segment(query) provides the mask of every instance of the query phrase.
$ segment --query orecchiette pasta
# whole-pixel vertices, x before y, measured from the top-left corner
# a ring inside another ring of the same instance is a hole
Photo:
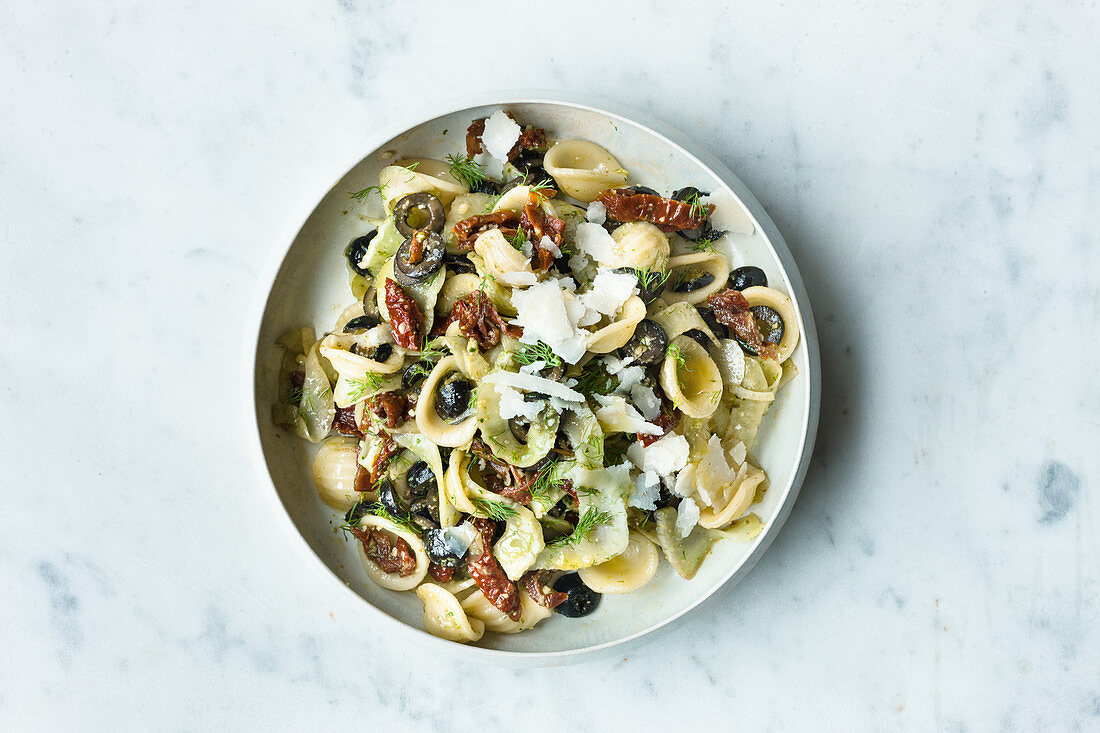
[[[544,159],[544,169],[550,174],[561,191],[581,202],[591,202],[604,190],[625,184],[628,174],[614,157],[604,148],[591,142],[578,140],[566,140],[555,143],[547,152]]]
[[[423,624],[430,633],[455,642],[466,643],[479,640],[484,635],[485,625],[481,619],[468,617],[458,600],[453,594],[436,584],[426,583],[417,588],[417,594],[423,605]]]
[[[639,532],[630,532],[627,548],[617,556],[600,564],[578,570],[581,578],[587,586],[600,593],[630,593],[640,588],[650,581],[656,572],[659,561],[658,551],[652,542]]]
[[[358,468],[359,441],[353,437],[333,436],[321,444],[312,462],[312,471],[314,483],[323,501],[334,509],[341,511],[346,511],[359,500],[355,490],[355,481]]]
[[[768,477],[752,450],[781,388],[795,379],[799,330],[796,305],[757,268],[745,267],[734,249],[755,226],[727,189],[704,195],[689,181],[669,181],[670,198],[636,182],[627,189],[628,173],[607,149],[589,141],[554,139],[500,110],[472,123],[465,137],[468,148],[441,160],[410,156],[382,169],[377,184],[354,194],[367,208],[351,221],[378,226],[335,244],[344,251],[353,303],[343,308],[328,334],[301,327],[284,335],[275,421],[318,445],[311,467],[318,498],[339,513],[368,579],[387,591],[416,591],[427,631],[456,643],[478,643],[485,633],[518,633],[554,616],[583,616],[595,607],[597,594],[658,593],[676,578],[657,576],[661,555],[682,578],[691,580],[717,540],[751,542],[764,525]]]

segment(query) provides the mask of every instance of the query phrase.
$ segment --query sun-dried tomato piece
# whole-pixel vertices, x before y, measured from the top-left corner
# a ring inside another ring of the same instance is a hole
[[[369,527],[365,529],[351,528],[352,532],[360,541],[363,545],[367,558],[386,574],[397,574],[401,577],[405,577],[415,572],[416,562],[415,556],[407,541],[375,527]]]
[[[663,402],[659,415],[650,423],[662,429],[662,433],[657,435],[637,433],[637,438],[643,445],[647,446],[658,440],[672,431],[679,423],[681,416],[681,412],[677,409]]]
[[[386,427],[395,428],[409,419],[409,401],[406,395],[395,392],[385,392],[376,395],[366,400],[366,408],[379,418],[384,418]]]
[[[775,353],[774,346],[764,342],[746,299],[740,291],[728,289],[719,293],[715,293],[707,298],[707,304],[711,307],[716,320],[727,327],[740,342],[762,356],[773,357]]]
[[[368,478],[371,488],[380,479],[388,464],[391,458],[398,453],[400,449],[398,445],[389,434],[383,433],[381,446],[372,461]]]
[[[475,215],[464,220],[457,222],[453,227],[456,248],[463,252],[471,251],[478,236],[488,230],[498,228],[507,237],[515,236],[521,217],[515,212],[508,209],[496,212]]]
[[[356,473],[354,485],[355,492],[368,492],[374,490],[374,485],[371,479],[371,470],[357,463],[356,469]]]
[[[484,518],[473,518],[472,522],[480,535],[480,542],[476,541],[472,544],[467,559],[467,569],[484,596],[491,604],[514,620],[518,620],[521,614],[520,599],[517,585],[508,579],[506,574],[492,554],[492,542],[495,529],[494,521]]]
[[[440,582],[448,582],[453,578],[454,572],[454,568],[441,566],[433,562],[428,565],[428,572],[435,581]]]
[[[333,426],[340,434],[362,438],[364,435],[356,422],[354,405],[343,408],[336,408],[336,410],[333,422]]]
[[[390,318],[391,330],[395,343],[404,348],[412,350],[419,350],[423,324],[423,317],[415,300],[407,294],[395,280],[387,278],[385,285],[385,302]]]
[[[520,582],[529,595],[537,604],[549,609],[553,609],[567,599],[567,593],[553,591],[548,583],[549,573],[545,570],[536,570],[528,572],[521,577]]]
[[[532,193],[523,209],[520,220],[520,227],[528,241],[532,243],[534,249],[532,260],[536,270],[541,271],[548,270],[554,259],[554,253],[541,243],[544,236],[548,237],[560,251],[564,236],[565,222],[558,218],[545,213],[540,206],[541,193]],[[552,190],[546,194],[555,194]]]
[[[611,189],[601,193],[597,198],[605,207],[608,218],[621,222],[647,221],[654,224],[664,232],[670,232],[700,227],[715,209],[713,204],[693,204],[655,195],[634,192],[628,189]]]
[[[493,306],[484,292],[480,290],[475,290],[457,301],[446,318],[436,325],[432,332],[435,335],[444,334],[451,323],[458,321],[460,332],[466,337],[474,340],[483,351],[499,344],[502,333],[517,338],[522,336],[523,328],[506,323]]]
[[[466,135],[466,142],[467,156],[471,158],[474,156],[483,152],[483,148],[481,138],[484,133],[486,118],[475,119],[469,126]]]

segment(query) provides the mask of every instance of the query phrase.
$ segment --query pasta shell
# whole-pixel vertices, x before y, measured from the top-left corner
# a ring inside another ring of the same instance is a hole
[[[579,570],[578,574],[586,586],[599,593],[628,593],[639,589],[651,580],[656,572],[659,561],[659,553],[653,543],[642,534],[631,531],[626,549],[615,557],[603,563]]]
[[[566,140],[555,143],[544,156],[544,167],[562,192],[579,201],[587,203],[593,201],[603,191],[626,183],[628,175],[619,162],[604,148],[594,143],[580,140]]]
[[[440,586],[432,583],[426,583],[418,588],[416,592],[423,605],[423,623],[426,630],[436,636],[460,643],[466,643],[479,640],[484,634],[485,624],[478,618],[469,618],[456,597],[451,593]]]
[[[753,286],[743,290],[742,294],[750,306],[768,306],[777,312],[783,321],[784,332],[782,338],[777,346],[778,351],[777,362],[783,362],[789,358],[798,344],[800,334],[797,317],[791,298],[779,291],[769,287],[761,286]]]
[[[341,436],[334,436],[321,444],[312,462],[312,472],[313,480],[322,500],[329,506],[338,511],[345,512],[356,503],[360,495],[355,490],[355,482],[358,466],[359,442],[357,438]]]
[[[686,416],[700,418],[710,416],[719,405],[723,390],[721,376],[715,363],[701,345],[689,336],[681,335],[674,338],[661,368],[660,383],[666,394]],[[674,357],[677,350],[681,359]]]
[[[420,537],[388,519],[369,514],[362,517],[359,523],[360,528],[374,527],[385,531],[402,539],[408,543],[416,559],[416,564],[412,573],[404,577],[383,572],[375,563],[368,558],[362,543],[356,540],[357,553],[369,577],[380,586],[389,590],[400,591],[410,590],[418,585],[426,576],[429,562],[423,543]]]

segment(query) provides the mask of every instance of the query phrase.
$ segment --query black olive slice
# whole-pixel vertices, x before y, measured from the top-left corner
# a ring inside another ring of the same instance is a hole
[[[345,325],[343,329],[343,333],[362,333],[374,328],[381,324],[381,318],[371,315],[364,315],[350,319]]]
[[[682,334],[691,338],[701,345],[704,349],[708,349],[712,344],[712,343],[708,335],[703,331],[699,329],[691,329]]]
[[[684,229],[677,233],[691,241],[697,241],[704,238],[711,242],[717,240],[723,233],[712,229],[708,220],[698,227],[693,229]],[[700,197],[708,196],[709,194],[689,185],[676,191],[670,196],[674,200],[684,202],[691,202],[698,201]]]
[[[383,479],[380,486],[378,494],[378,501],[387,512],[394,516],[405,516],[407,512],[407,508],[405,503],[399,495],[393,483],[388,479]]]
[[[566,617],[572,618],[583,617],[595,611],[599,605],[603,596],[582,583],[578,574],[572,573],[563,576],[556,581],[553,587],[555,591],[567,593],[567,599],[553,610]]]
[[[408,392],[423,382],[427,375],[432,370],[432,365],[427,362],[415,362],[404,370],[402,374],[402,387]]]
[[[459,562],[467,553],[455,554],[446,538],[444,529],[434,528],[425,532],[423,537],[426,553],[430,561],[439,566],[452,568],[457,567]]]
[[[424,529],[439,528],[439,500],[438,493],[432,492],[423,497],[412,502],[410,506],[410,514],[413,522]]]
[[[437,389],[435,408],[440,417],[449,421],[454,421],[461,417],[468,409],[473,389],[472,383],[464,378],[460,373],[456,372],[443,380]]]
[[[673,289],[674,292],[681,293],[691,292],[708,286],[714,282],[714,277],[713,273],[705,271],[698,271],[678,282]]]
[[[369,513],[370,502],[360,500],[349,509],[345,514],[345,519],[346,523],[353,526],[357,525],[360,519]]]
[[[716,338],[723,339],[728,337],[729,332],[726,326],[717,321],[712,309],[708,308],[696,307],[704,322],[715,336]]]
[[[369,270],[362,268],[359,264],[367,252],[370,244],[377,234],[377,228],[363,235],[352,240],[345,250],[345,255],[349,265],[358,275],[367,276],[371,274]]]
[[[728,284],[730,288],[740,291],[752,286],[767,286],[768,282],[767,277],[763,270],[754,266],[744,266],[734,270],[729,277]]]
[[[782,341],[784,330],[784,322],[778,312],[768,306],[760,305],[749,308],[765,343],[778,344]]]
[[[443,263],[444,245],[442,237],[434,232],[418,231],[413,233],[399,248],[394,258],[394,270],[397,281],[404,286],[414,286],[438,272]]]
[[[445,252],[443,258],[443,263],[452,274],[470,274],[475,273],[475,268],[468,258],[465,254],[454,254]]]
[[[661,196],[661,194],[650,187],[639,185],[628,187],[626,190],[633,192],[635,194],[646,194],[656,196]]]
[[[431,231],[437,233],[442,232],[445,222],[445,215],[442,203],[433,194],[423,192],[409,194],[399,199],[394,208],[393,217],[396,228],[404,237],[410,237],[415,231]]]
[[[637,326],[632,337],[620,350],[621,358],[633,358],[633,363],[642,364],[657,364],[663,360],[668,349],[669,341],[663,327],[651,320],[642,320]]]
[[[436,485],[436,481],[435,474],[425,461],[418,461],[411,466],[406,474],[406,479],[412,496],[417,497],[422,497],[427,495]]]

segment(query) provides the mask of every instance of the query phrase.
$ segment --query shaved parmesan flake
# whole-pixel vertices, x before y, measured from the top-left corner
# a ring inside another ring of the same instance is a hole
[[[635,481],[635,488],[627,504],[643,510],[656,510],[656,502],[660,496],[660,481],[655,472],[650,471],[638,475]]]
[[[518,271],[507,271],[498,273],[497,278],[503,283],[512,287],[525,287],[537,283],[537,278],[532,272]]]
[[[586,213],[586,220],[591,223],[599,225],[603,225],[606,220],[606,208],[602,202],[594,201],[589,204]]]
[[[697,524],[700,516],[700,511],[698,506],[692,498],[686,498],[681,501],[678,510],[676,524],[676,529],[681,537],[686,537]]]
[[[533,375],[499,370],[495,370],[482,379],[482,383],[504,385],[528,392],[535,392],[558,398],[568,402],[584,402],[584,397],[581,393],[569,388],[558,382]]]
[[[689,444],[684,436],[675,433],[671,433],[645,447],[640,441],[633,444],[627,449],[627,457],[639,468],[644,471],[654,470],[659,476],[668,476],[684,468],[687,464],[689,453]]]
[[[606,432],[629,432],[652,435],[659,435],[663,432],[661,428],[644,420],[640,413],[621,396],[617,395],[598,395],[594,397],[602,406],[595,411],[597,419]]]
[[[519,125],[499,109],[486,119],[482,140],[485,150],[492,156],[501,161],[506,161],[510,151],[518,141],[522,130]]]
[[[517,417],[522,417],[528,420],[534,420],[546,405],[543,400],[529,402],[513,387],[503,384],[497,384],[495,388],[500,397],[499,405],[500,415],[503,419],[507,420]]]
[[[556,260],[561,254],[560,248],[553,241],[549,236],[545,235],[544,234],[539,244],[541,248],[550,252],[551,256]]]
[[[616,243],[609,233],[601,225],[585,222],[577,225],[575,236],[575,241],[580,252],[592,258],[602,265],[613,266],[618,259],[614,250]]]
[[[586,307],[591,308],[605,315],[614,316],[631,296],[638,293],[637,280],[633,275],[622,273],[616,273],[608,269],[600,268],[589,289],[580,298]]]
[[[473,160],[481,166],[485,175],[491,179],[501,179],[503,176],[503,162],[488,153],[484,152],[474,156]]]
[[[576,320],[573,316],[577,308],[573,294],[562,290],[555,280],[535,284],[524,291],[512,292],[512,301],[517,311],[517,317],[513,320],[514,324],[523,327],[524,332],[520,340],[524,343],[544,342],[560,357],[569,364],[576,363],[586,352],[585,341],[587,334],[578,332],[575,326]],[[569,301],[567,310],[567,296]]]
[[[643,367],[639,366],[632,366],[624,369],[617,375],[620,381],[617,391],[629,391],[635,386],[644,378],[645,374]]]
[[[631,398],[644,418],[649,421],[655,420],[660,415],[661,400],[657,397],[653,388],[647,385],[641,384],[634,384],[630,389]]]

